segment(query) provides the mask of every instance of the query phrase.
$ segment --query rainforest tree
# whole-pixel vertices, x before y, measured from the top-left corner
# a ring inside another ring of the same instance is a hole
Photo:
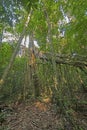
[[[74,130],[78,130],[78,127],[75,122],[77,122],[74,116],[74,111],[78,110],[79,105],[85,106],[86,102],[84,96],[87,89],[87,82],[86,84],[87,76],[87,38],[86,36],[87,32],[86,28],[87,18],[87,1],[82,2],[81,0],[77,1],[69,0],[47,0],[49,1],[43,0],[27,0],[23,1],[23,0],[17,1],[19,0],[13,0],[8,2],[4,0],[0,3],[1,18],[0,23],[0,29],[1,43],[2,39],[3,30],[9,31],[15,35],[17,35],[19,40],[16,41],[14,49],[8,44],[3,43],[0,47],[0,72],[1,70],[0,79],[0,89],[3,90],[3,95],[5,92],[5,95],[10,92],[10,97],[15,97],[17,92],[17,98],[14,99],[21,100],[26,100],[26,98],[34,97],[35,98],[44,97],[46,96],[50,98],[53,104],[56,104],[56,110],[61,112],[68,122],[72,125]],[[27,39],[27,36],[29,36],[28,46],[27,49],[24,45],[22,56],[20,58],[18,54],[20,49],[23,38]],[[35,45],[35,41],[39,45],[38,49]],[[81,92],[82,96],[78,94]],[[7,57],[6,55],[7,52]]]

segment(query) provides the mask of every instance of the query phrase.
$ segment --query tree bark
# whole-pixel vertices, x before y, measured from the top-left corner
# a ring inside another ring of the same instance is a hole
[[[34,43],[32,42],[34,42],[33,38],[33,34],[30,34],[30,38],[29,49],[30,54],[29,55],[30,59],[29,57],[30,61],[29,60],[31,68],[32,76],[33,80],[32,80],[34,87],[33,85],[34,89],[34,94],[35,98],[39,97],[40,95],[40,87],[39,83],[40,85],[38,76],[36,72],[37,67],[36,69],[36,58],[35,54]]]

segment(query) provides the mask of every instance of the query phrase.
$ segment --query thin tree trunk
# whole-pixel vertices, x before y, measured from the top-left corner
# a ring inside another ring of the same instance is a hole
[[[52,58],[52,63],[53,67],[54,77],[53,78],[54,82],[55,90],[57,90],[58,82],[57,83],[57,78],[56,65],[55,59],[55,55],[54,51],[55,53],[54,48],[52,41],[52,32],[51,34],[52,24],[50,22],[49,16],[45,6],[45,3],[44,5],[44,13],[47,20],[48,30],[48,41],[50,45],[50,50],[52,54],[53,54],[51,58]],[[54,91],[54,88],[52,88],[53,89]]]
[[[2,44],[3,36],[4,30],[4,26],[6,25],[3,25],[1,30],[0,33],[0,47]]]
[[[24,28],[22,33],[18,41],[18,43],[11,58],[9,63],[3,74],[1,79],[0,80],[0,90],[2,87],[3,83],[4,83],[9,71],[12,66],[18,51],[23,38],[26,31],[26,29],[30,20],[32,12],[32,9],[31,9],[29,14],[28,15]]]

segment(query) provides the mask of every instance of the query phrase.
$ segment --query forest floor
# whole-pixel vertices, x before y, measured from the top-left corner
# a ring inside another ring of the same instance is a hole
[[[37,101],[30,102],[28,101],[29,102],[19,104],[15,104],[12,109],[13,110],[9,109],[8,108],[8,113],[6,118],[4,122],[3,120],[1,124],[0,130],[73,130],[72,124],[71,126],[62,115],[60,112],[58,113],[55,108],[55,105],[53,105],[49,102],[50,101],[46,99],[45,102]],[[86,123],[87,119],[86,121],[87,118],[83,116],[79,114],[78,118],[78,123],[83,126],[83,129],[78,129],[81,130],[87,130],[86,128],[87,124]],[[76,117],[78,114],[76,113],[74,113]],[[65,124],[64,122],[66,122],[66,126]],[[81,120],[80,117],[80,115],[81,116]]]

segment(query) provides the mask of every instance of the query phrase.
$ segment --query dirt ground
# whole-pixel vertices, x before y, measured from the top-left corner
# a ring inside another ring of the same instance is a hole
[[[65,120],[62,116],[61,113],[56,114],[55,106],[54,106],[50,103],[47,101],[43,103],[44,102],[37,101],[32,102],[34,103],[30,103],[28,102],[26,103],[16,104],[13,111],[8,114],[7,115],[6,119],[4,123],[3,122],[0,130],[73,130],[71,126],[67,123],[65,124],[67,125],[64,124]],[[84,119],[84,118],[78,123],[82,123],[84,125],[84,129],[85,130],[86,130],[86,123]],[[83,129],[79,129],[79,130],[83,130]]]

